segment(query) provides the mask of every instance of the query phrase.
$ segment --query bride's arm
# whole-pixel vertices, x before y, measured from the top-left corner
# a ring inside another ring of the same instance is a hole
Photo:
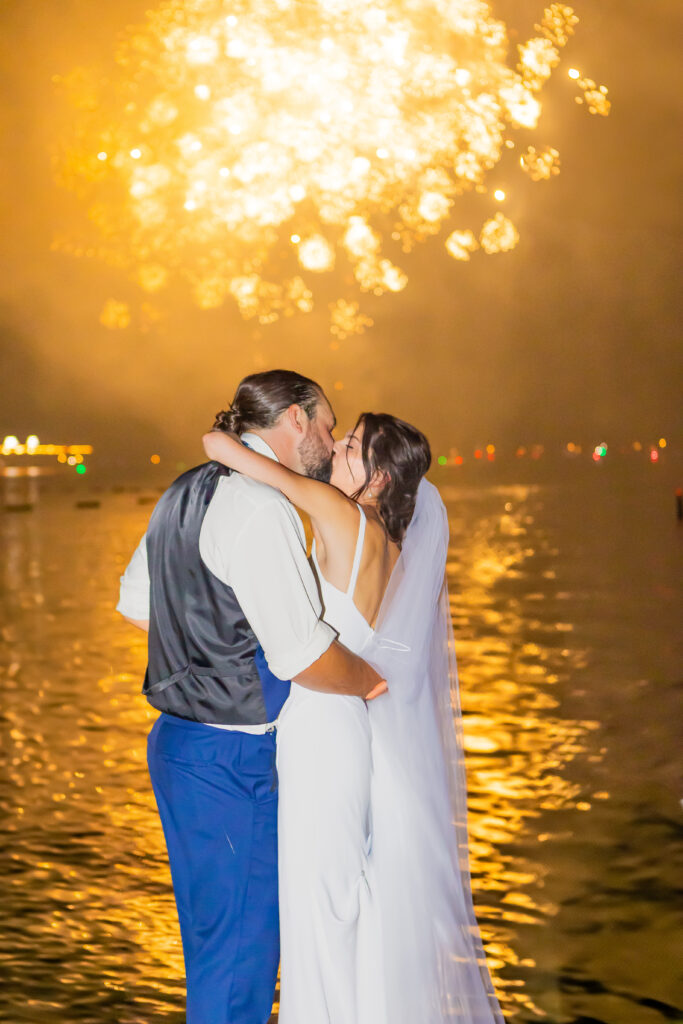
[[[329,484],[309,478],[289,469],[273,459],[251,450],[240,442],[236,435],[216,430],[202,436],[204,449],[208,457],[244,475],[280,490],[292,503],[309,515],[315,526],[324,525],[352,507],[357,518],[356,506],[347,496]]]

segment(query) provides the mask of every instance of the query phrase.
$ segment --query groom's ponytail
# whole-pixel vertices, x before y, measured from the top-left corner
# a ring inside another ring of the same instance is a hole
[[[293,404],[299,405],[311,420],[315,417],[317,406],[323,394],[322,390],[316,382],[297,373],[285,370],[273,370],[247,376],[239,384],[234,397],[228,408],[217,413],[213,429],[233,432],[239,434],[254,429],[267,429],[274,426],[280,415]]]
[[[239,408],[233,402],[227,410],[219,411],[214,422],[213,429],[239,434],[243,433],[246,429],[243,424],[243,416]]]

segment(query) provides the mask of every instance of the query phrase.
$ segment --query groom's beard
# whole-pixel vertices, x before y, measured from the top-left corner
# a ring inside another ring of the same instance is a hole
[[[328,453],[320,439],[309,436],[299,444],[298,452],[302,462],[306,476],[329,484],[332,467],[332,453]]]

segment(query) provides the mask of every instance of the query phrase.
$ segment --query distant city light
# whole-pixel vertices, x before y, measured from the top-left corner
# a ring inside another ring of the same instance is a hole
[[[580,70],[573,68],[568,69],[568,75],[570,79],[574,80],[578,80],[580,77]]]
[[[83,462],[84,455],[92,454],[93,448],[89,445],[66,445],[42,444],[36,434],[30,434],[23,445],[16,435],[7,435],[4,439],[0,448],[0,456],[56,456],[58,462],[74,465]]]
[[[506,196],[505,190],[500,189],[494,190],[494,198],[500,202],[505,200]]]
[[[20,456],[32,458],[39,456],[54,456],[59,463],[75,467],[79,473],[85,472],[84,457],[93,453],[92,445],[62,445],[41,443],[37,434],[29,434],[23,444],[16,435],[7,434],[0,445],[0,456]],[[643,446],[640,441],[622,442],[616,440],[610,448],[604,441],[588,449],[585,453],[596,463],[603,461],[610,450],[613,456],[625,456],[645,450],[651,462],[660,461],[662,450],[670,447],[670,442],[663,436]],[[436,464],[442,467],[451,465],[462,466],[470,454],[476,460],[498,461],[498,447],[491,441],[483,446],[468,450],[467,456],[460,455],[457,447],[451,445],[448,455],[442,453],[436,457]],[[527,455],[534,460],[540,459],[546,451],[544,444],[520,445],[515,449],[504,442],[504,452],[519,458]],[[582,445],[569,440],[558,447],[553,446],[552,451],[565,455],[577,457],[583,454]],[[335,315],[340,318],[340,337],[345,336],[343,318],[345,314],[343,309],[338,309]],[[152,465],[159,465],[163,459],[159,453],[153,453],[149,458]],[[342,391],[345,386],[343,380],[337,379],[332,386],[335,391]],[[339,342],[332,342],[335,347],[339,347]]]
[[[4,439],[2,447],[2,454],[8,454],[18,448],[20,443],[18,437],[14,435],[7,435]]]

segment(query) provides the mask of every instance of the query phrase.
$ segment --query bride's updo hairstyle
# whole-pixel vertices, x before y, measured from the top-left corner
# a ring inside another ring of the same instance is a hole
[[[233,432],[239,434],[252,429],[267,429],[273,427],[281,413],[294,404],[299,405],[311,420],[315,417],[318,403],[323,396],[321,387],[310,379],[292,371],[277,369],[249,375],[240,382],[229,409],[217,413],[213,429]]]
[[[431,464],[431,450],[426,437],[415,427],[389,414],[362,413],[353,429],[363,426],[362,458],[366,476],[365,482],[353,497],[356,501],[368,486],[374,473],[378,470],[386,476],[386,482],[378,497],[378,510],[389,535],[394,542],[400,545],[412,517],[416,501],[418,485]]]

